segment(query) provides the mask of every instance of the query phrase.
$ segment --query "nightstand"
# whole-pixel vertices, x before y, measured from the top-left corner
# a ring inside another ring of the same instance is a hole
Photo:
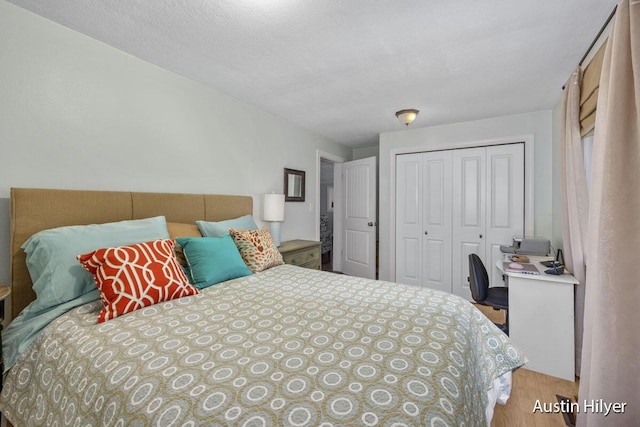
[[[11,288],[5,285],[0,285],[0,392],[2,389],[2,384],[4,368],[2,353],[2,338],[1,333],[3,328],[2,323],[4,320],[4,309],[5,299],[9,296],[11,292]]]
[[[321,244],[319,241],[299,240],[291,240],[282,242],[278,249],[282,255],[285,263],[312,269],[321,270]]]

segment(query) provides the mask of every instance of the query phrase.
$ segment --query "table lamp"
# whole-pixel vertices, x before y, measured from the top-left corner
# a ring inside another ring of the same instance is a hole
[[[269,222],[270,233],[276,246],[280,246],[280,231],[281,223],[284,219],[284,209],[285,195],[283,194],[270,193],[264,194],[263,201],[263,205],[262,220]]]

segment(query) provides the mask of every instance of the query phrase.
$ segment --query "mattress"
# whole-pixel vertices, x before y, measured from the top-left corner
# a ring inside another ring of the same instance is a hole
[[[196,295],[143,308],[100,324],[96,320],[103,303],[96,301],[77,307],[54,320],[37,338],[7,374],[0,398],[0,411],[15,425],[175,426],[200,425],[288,426],[387,425],[487,425],[493,410],[493,400],[508,398],[511,371],[527,361],[510,339],[465,299],[433,290],[318,271],[283,264],[260,273],[215,285]]]

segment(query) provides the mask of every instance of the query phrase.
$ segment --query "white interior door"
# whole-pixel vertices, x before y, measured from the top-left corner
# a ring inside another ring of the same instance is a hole
[[[397,191],[396,196],[396,280],[401,283],[422,286],[451,293],[451,231],[452,199],[451,190],[452,184],[451,175],[452,151],[437,151],[432,152],[407,154],[396,156]]]
[[[396,155],[396,282],[427,287],[453,293],[472,300],[468,279],[468,255],[474,253],[480,256],[487,269],[492,286],[499,286],[503,284],[501,275],[494,265],[502,257],[499,246],[511,243],[513,236],[524,234],[524,143],[503,145]]]
[[[468,279],[468,255],[475,252],[482,260],[488,273],[491,286],[504,286],[501,274],[494,265],[503,255],[500,250],[500,245],[510,244],[514,236],[524,234],[524,144],[518,143],[454,151],[453,170],[454,192],[453,213],[453,293],[472,300]]]
[[[423,243],[424,247],[423,280],[423,286],[451,293],[452,259],[452,243],[451,236],[452,214],[452,151],[438,151],[424,154],[423,163]]]
[[[468,255],[475,252],[484,262],[485,258],[485,188],[486,184],[485,157],[486,151],[485,147],[457,150],[453,151],[453,207],[452,242],[453,246],[452,257],[452,292],[467,299],[472,300],[468,281],[469,271]]]
[[[496,262],[504,257],[499,246],[510,244],[514,236],[524,235],[524,144],[518,144],[500,145],[487,147],[486,158],[487,206],[485,253],[483,260],[488,271],[491,286],[503,286],[502,274],[495,266]]]
[[[377,227],[376,208],[376,157],[342,163],[343,178],[342,183],[343,195],[343,228],[342,273],[350,275],[376,279],[376,231]]]
[[[423,164],[424,152],[396,156],[397,189],[396,194],[396,281],[405,284],[423,286],[423,242],[423,204]]]

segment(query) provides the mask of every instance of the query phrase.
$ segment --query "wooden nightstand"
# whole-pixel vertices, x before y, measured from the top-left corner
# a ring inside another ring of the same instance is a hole
[[[299,240],[282,241],[278,249],[282,255],[285,263],[318,270],[321,270],[321,244],[319,241]]]
[[[5,299],[9,296],[11,292],[11,288],[5,285],[0,285],[0,391],[2,390],[2,386],[4,367],[2,353],[2,338],[1,333],[3,328],[2,323],[4,320],[4,309]]]

